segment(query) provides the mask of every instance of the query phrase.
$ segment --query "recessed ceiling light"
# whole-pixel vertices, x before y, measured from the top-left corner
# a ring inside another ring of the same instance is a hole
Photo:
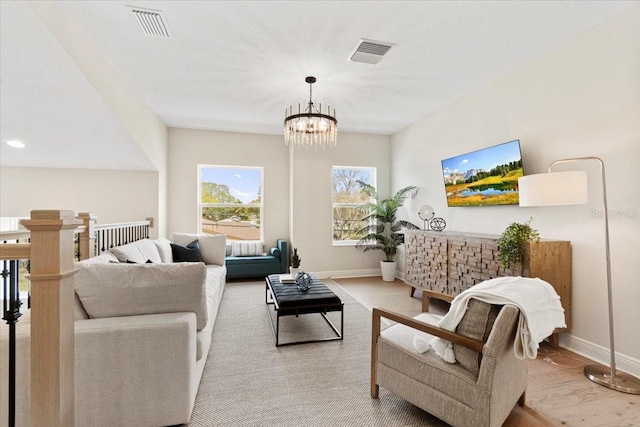
[[[25,148],[25,144],[17,140],[10,140],[6,141],[7,146],[8,145],[15,148]]]

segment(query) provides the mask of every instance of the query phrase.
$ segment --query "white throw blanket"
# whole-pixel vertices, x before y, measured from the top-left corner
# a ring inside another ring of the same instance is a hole
[[[453,299],[449,312],[439,321],[438,326],[448,330],[454,331],[466,311],[469,299],[473,298],[492,304],[511,305],[517,307],[521,311],[514,345],[514,354],[520,359],[528,358],[535,359],[540,342],[550,335],[557,327],[566,327],[564,314],[564,310],[560,303],[560,298],[550,284],[538,278],[506,277],[501,277],[482,282],[463,292]],[[436,337],[431,343],[436,353],[449,363],[455,363],[451,343]]]

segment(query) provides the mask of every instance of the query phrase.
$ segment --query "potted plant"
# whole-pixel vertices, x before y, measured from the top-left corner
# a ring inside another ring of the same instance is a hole
[[[365,252],[371,250],[380,250],[384,252],[386,258],[380,262],[383,281],[395,281],[396,262],[395,257],[397,248],[403,241],[403,234],[399,232],[404,228],[411,229],[418,229],[420,228],[407,220],[397,220],[397,212],[407,198],[418,187],[408,186],[398,190],[392,198],[381,200],[375,188],[371,185],[362,181],[357,181],[361,188],[373,201],[359,206],[359,208],[366,213],[362,220],[368,224],[357,232],[365,235],[356,243],[356,248],[363,248]]]
[[[534,218],[530,218],[530,220],[525,223],[519,223],[513,222],[505,229],[500,238],[499,243],[499,257],[502,265],[505,269],[509,268],[511,264],[518,264],[522,262],[522,243],[528,241],[539,241],[539,234],[537,230],[531,228],[530,224]]]
[[[298,249],[294,247],[291,253],[290,262],[290,273],[292,277],[296,276],[299,270],[301,259],[298,254],[297,250]]]

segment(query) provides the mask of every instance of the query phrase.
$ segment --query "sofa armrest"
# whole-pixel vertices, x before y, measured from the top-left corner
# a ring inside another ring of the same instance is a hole
[[[188,423],[195,396],[194,382],[198,381],[196,367],[196,317],[194,313],[167,313],[159,314],[80,320],[75,322],[75,364],[76,420],[85,425],[171,425]]]

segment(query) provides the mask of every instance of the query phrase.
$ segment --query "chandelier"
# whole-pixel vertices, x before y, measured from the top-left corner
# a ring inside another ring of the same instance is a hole
[[[309,101],[306,110],[301,111],[301,104],[298,104],[298,112],[294,115],[292,106],[285,110],[284,131],[285,141],[286,145],[295,144],[299,147],[320,147],[324,148],[336,145],[337,139],[337,124],[335,108],[332,115],[329,106],[323,115],[321,103],[317,109],[312,100],[312,84],[316,82],[316,77],[308,76],[304,81],[309,84]]]

